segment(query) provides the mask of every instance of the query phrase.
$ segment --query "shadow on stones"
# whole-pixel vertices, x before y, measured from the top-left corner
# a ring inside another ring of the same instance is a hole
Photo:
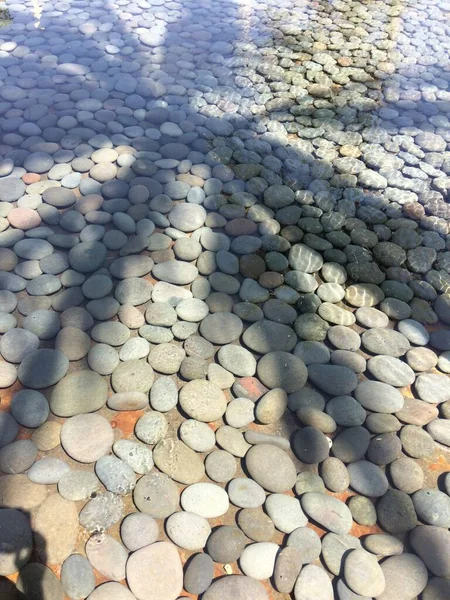
[[[18,579],[14,581],[4,576],[0,576],[0,600],[56,600],[58,596],[59,581],[48,567],[44,566],[47,562],[46,543],[40,534],[32,530],[32,515],[27,511],[16,507],[12,509],[2,503],[0,511],[9,510],[13,522],[15,518],[15,514],[19,512],[25,517],[28,522],[32,539],[27,540],[20,530],[16,527],[9,528],[8,523],[3,523],[0,532],[0,560],[3,568],[6,561],[20,573]],[[10,567],[10,574],[15,573]]]
[[[445,94],[450,75],[445,68],[424,55],[419,66],[398,63],[364,77],[361,66],[357,64],[342,84],[333,84],[323,70],[309,80],[306,75],[313,45],[320,53],[321,33],[316,30],[315,8],[301,1],[289,18],[290,2],[284,2],[268,10],[251,1],[234,3],[215,15],[215,2],[194,2],[166,3],[173,14],[166,27],[151,12],[143,15],[131,3],[126,17],[115,29],[117,37],[135,49],[134,60],[102,52],[93,42],[108,40],[109,24],[119,22],[112,3],[75,1],[45,7],[37,30],[30,14],[31,2],[10,5],[15,24],[25,24],[18,43],[26,49],[26,39],[38,40],[40,28],[58,37],[67,30],[75,30],[54,73],[58,79],[54,88],[45,88],[48,68],[38,72],[35,102],[46,103],[49,113],[42,118],[49,138],[68,150],[75,149],[98,133],[106,135],[105,147],[132,146],[141,166],[121,167],[115,181],[147,186],[151,199],[164,192],[164,185],[180,178],[176,169],[158,169],[149,176],[159,146],[175,141],[186,144],[190,151],[205,154],[207,166],[223,165],[233,170],[235,184],[203,202],[209,215],[217,213],[229,200],[233,190],[251,193],[265,218],[276,218],[288,236],[290,227],[297,226],[302,210],[314,204],[321,213],[336,209],[350,231],[361,219],[371,226],[386,218],[407,217],[445,236],[448,232],[446,220],[450,215],[445,199],[450,185],[450,179],[440,177],[432,190],[417,178],[415,163],[423,157],[412,153],[403,130],[428,132],[427,117],[444,114],[450,106]],[[70,95],[79,90],[106,102],[112,114],[104,122],[91,118],[79,122],[79,126],[65,132],[55,130],[58,117],[80,116]],[[380,2],[354,2],[385,23],[385,28],[374,27],[364,42],[371,45],[386,39],[396,43],[395,18],[380,14]],[[319,249],[329,261],[339,262],[326,236],[335,226],[313,226],[303,221],[303,242]],[[265,187],[283,183],[297,193],[298,202],[273,212],[263,205]],[[142,135],[126,136],[126,128],[157,128],[160,120],[178,124],[183,131],[177,138],[163,134],[158,140]],[[353,165],[336,170],[334,144],[357,147],[364,143],[369,146]],[[22,150],[40,142],[33,136],[24,136],[16,148],[3,140],[0,153],[21,168],[25,156]],[[428,89],[426,102],[415,78],[425,74],[431,63],[440,85]],[[0,580],[1,600],[22,600],[23,596],[6,579]],[[316,3],[329,17],[330,30],[339,31],[339,17],[330,1]],[[290,412],[279,425],[284,436],[291,437],[300,426]],[[83,175],[82,195],[101,193],[102,183]],[[450,162],[436,154],[430,160],[430,175],[438,168],[450,176]],[[32,64],[25,54],[14,61],[0,55],[0,67],[11,68],[18,64]],[[386,276],[382,268],[376,275],[366,274],[353,280],[378,284]],[[360,159],[368,164],[372,173],[362,182],[358,172]],[[388,158],[379,159],[377,152],[392,135]],[[399,155],[410,167],[406,177],[395,168]],[[6,101],[1,108],[4,122],[15,117],[8,113],[13,108]],[[121,196],[117,204],[124,213],[134,206]],[[89,18],[103,22],[103,31],[94,31],[90,26]],[[96,59],[95,69],[88,72],[85,57]],[[37,65],[46,57],[35,42]],[[211,20],[211,36],[198,22]],[[288,91],[297,78],[298,95],[294,97]],[[450,284],[446,271],[441,273],[443,287]],[[355,262],[373,262],[366,255],[355,258]],[[384,100],[395,104],[395,110],[381,106]],[[161,6],[163,2],[143,3],[147,8]],[[280,29],[272,27],[272,21],[285,21]],[[34,589],[28,600],[40,600]],[[352,30],[343,31],[345,39],[351,38]],[[313,465],[300,465],[303,470],[313,470]],[[70,234],[55,226],[55,233]],[[382,190],[390,187],[389,200]],[[78,9],[78,15],[71,16],[70,9]],[[368,62],[361,50],[361,64]],[[265,249],[255,252],[264,259]],[[78,299],[64,307],[83,303]],[[254,65],[257,76],[248,73]],[[320,215],[310,208],[305,213]],[[400,13],[406,3],[397,4]],[[8,32],[0,30],[2,40]],[[270,299],[277,296],[271,288]]]

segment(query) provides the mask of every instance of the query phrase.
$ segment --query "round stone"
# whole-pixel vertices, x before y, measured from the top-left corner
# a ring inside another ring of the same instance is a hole
[[[227,405],[226,399],[224,393],[215,385],[207,381],[195,380],[187,383],[181,390],[179,395],[179,399],[181,407],[190,417],[199,421],[208,422],[212,422],[220,419],[225,412]]]
[[[71,417],[63,424],[61,431],[61,444],[68,455],[79,462],[86,463],[92,463],[110,452],[114,439],[114,432],[109,423],[105,418],[98,414],[84,414]]]
[[[207,455],[205,462],[205,466],[206,472],[209,478],[219,483],[225,483],[231,480],[235,476],[237,468],[236,461],[233,455],[226,451],[222,450],[216,450]]]
[[[11,413],[18,423],[24,427],[35,428],[40,426],[46,421],[49,414],[49,405],[44,395],[37,391],[33,390],[21,390],[14,394],[11,403]]]
[[[156,472],[152,472],[139,479],[133,492],[133,499],[136,506],[141,512],[151,516],[155,519],[164,519],[177,510],[179,498],[179,491],[177,486],[172,479],[163,473]]]
[[[180,547],[185,549],[193,551],[203,549],[211,532],[211,527],[206,519],[196,514],[183,511],[179,511],[172,514],[166,521],[166,528],[167,534],[172,541]]]
[[[302,360],[296,356],[285,352],[280,351],[276,352],[270,352],[261,358],[258,363],[257,370],[258,376],[262,383],[271,389],[276,388],[284,389],[288,393],[292,393],[305,385],[308,377],[308,371]]]
[[[177,440],[167,438],[160,441],[155,447],[153,451],[153,456],[155,464],[163,473],[165,473],[175,480],[181,483],[189,484],[196,483],[202,479],[205,472],[203,463],[200,457],[183,443]]]
[[[95,589],[95,577],[93,569],[87,558],[79,554],[71,554],[64,562],[61,569],[61,583],[64,591],[68,596],[74,600],[79,600],[88,596]]]
[[[140,360],[130,360],[120,364],[113,372],[111,378],[111,385],[115,392],[123,392],[136,391],[146,393],[149,391],[153,384],[154,378],[154,373],[152,367],[148,364]]]
[[[18,377],[21,383],[26,387],[34,389],[40,389],[49,387],[55,384],[65,376],[69,367],[69,360],[60,351],[45,348],[36,350],[30,353],[25,357],[18,370]]]
[[[53,413],[58,416],[69,417],[79,414],[93,412],[103,407],[106,403],[108,388],[106,381],[97,373],[87,370],[81,370],[69,374],[62,379],[54,388],[51,393],[50,400],[50,407]]]
[[[201,322],[200,329],[200,334],[211,343],[223,345],[228,344],[239,338],[242,332],[243,326],[241,319],[232,313],[224,312],[220,312],[218,313],[210,314]]]
[[[355,594],[366,595],[377,597],[384,591],[386,584],[383,571],[375,557],[362,549],[357,549],[350,551],[345,560],[344,567],[344,575],[346,583]]]
[[[251,477],[264,488],[272,492],[285,492],[294,487],[296,479],[296,469],[290,457],[282,450],[276,446],[265,444],[259,444],[253,447],[246,453],[245,463]]]
[[[135,551],[151,544],[157,541],[159,534],[159,526],[155,519],[146,514],[138,513],[131,513],[125,517],[121,524],[120,533],[122,541],[129,551]]]
[[[33,332],[23,329],[18,328],[7,331],[2,337],[0,343],[0,350],[1,354],[6,361],[17,364],[22,362],[25,358],[27,356],[38,349],[40,344],[38,336]]]

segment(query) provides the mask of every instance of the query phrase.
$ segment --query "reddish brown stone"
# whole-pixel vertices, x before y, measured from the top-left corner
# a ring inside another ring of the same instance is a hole
[[[233,391],[238,395],[236,396],[247,398],[255,402],[265,394],[269,391],[259,380],[254,377],[244,377],[236,380],[233,386]]]
[[[35,210],[28,208],[21,207],[17,207],[12,209],[8,214],[7,218],[9,222],[12,226],[22,230],[28,230],[39,226],[42,221],[39,213]]]
[[[269,272],[264,273],[260,276],[258,281],[261,286],[268,289],[273,289],[283,284],[284,278],[282,274],[275,272]]]
[[[104,200],[101,195],[95,194],[90,194],[83,197],[78,198],[73,208],[85,216],[88,212],[100,210]]]
[[[31,173],[26,173],[22,178],[23,182],[28,185],[30,184],[40,182],[41,178],[39,174]]]
[[[416,202],[408,202],[403,205],[403,212],[404,216],[410,218],[419,220],[423,218],[425,214],[425,210],[423,206]]]
[[[433,405],[417,399],[408,397],[404,397],[404,404],[402,409],[396,413],[396,417],[403,422],[406,423],[418,426],[423,426],[429,423],[438,417],[438,409]]]
[[[266,268],[265,262],[260,256],[253,254],[249,254],[241,257],[240,262],[240,271],[243,276],[251,278],[256,279],[265,272]]]
[[[342,56],[337,59],[337,63],[341,66],[343,67],[347,67],[351,65],[352,63],[353,62],[351,58],[346,56]]]

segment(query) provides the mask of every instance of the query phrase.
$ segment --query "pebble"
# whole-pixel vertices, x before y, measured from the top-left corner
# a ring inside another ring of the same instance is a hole
[[[200,594],[206,591],[212,583],[214,571],[214,565],[212,559],[206,554],[197,554],[190,561],[184,574],[184,588],[188,593],[195,594]]]
[[[71,598],[75,600],[88,596],[95,589],[95,576],[92,566],[86,558],[80,554],[71,554],[64,562],[61,569],[61,584],[65,593]]]
[[[256,482],[269,491],[280,493],[285,492],[294,487],[296,478],[296,469],[290,457],[282,450],[274,445],[263,444],[259,444],[250,448],[245,457],[245,463],[250,475]]]
[[[413,598],[419,595],[426,586],[428,578],[426,567],[420,559],[412,554],[404,553],[405,554],[390,557],[383,562],[381,566],[385,579],[385,588],[383,593],[378,597],[382,600],[401,598]]]
[[[92,463],[108,453],[111,449],[114,439],[114,432],[109,423],[105,418],[98,414],[84,414],[74,416],[66,420],[61,429],[61,443],[64,449],[73,459],[83,463]]]
[[[244,574],[257,580],[269,579],[273,574],[276,556],[280,547],[272,542],[259,542],[246,546],[240,558],[240,566]]]
[[[79,523],[89,532],[104,532],[122,519],[123,515],[124,507],[123,503],[119,496],[110,492],[103,492],[96,495],[84,506],[79,515]]]
[[[301,496],[301,505],[305,513],[321,525],[326,529],[334,533],[341,534],[348,533],[352,525],[352,517],[350,511],[346,505],[336,498],[315,492],[307,492]]]
[[[183,511],[179,511],[172,514],[166,521],[166,530],[169,537],[175,544],[184,549],[193,551],[201,549],[205,547],[208,538],[211,532],[211,528],[207,520],[199,515],[192,513]]]
[[[222,564],[236,562],[241,556],[247,540],[241,530],[234,526],[220,526],[214,531],[208,539],[207,546],[207,552],[215,562]]]
[[[167,438],[160,441],[155,447],[153,451],[153,457],[155,464],[161,471],[177,481],[181,483],[188,484],[196,483],[201,480],[205,472],[203,462],[199,456],[182,442]]]
[[[124,546],[112,537],[102,533],[97,533],[90,537],[85,546],[86,555],[91,565],[102,575],[111,580],[119,581],[125,578],[125,567],[128,557],[128,553]]]
[[[215,580],[204,594],[204,600],[221,600],[224,598],[232,597],[236,600],[268,600],[269,596],[264,586],[258,581],[250,577],[239,575],[231,575]]]
[[[142,512],[151,516],[156,519],[166,518],[177,510],[179,499],[179,493],[178,488],[172,479],[163,473],[154,472],[146,475],[139,479],[133,492],[133,498],[137,508]]]
[[[331,581],[326,572],[322,567],[315,565],[308,565],[303,568],[295,584],[294,591],[294,596],[295,600],[307,600],[308,597],[313,597],[319,600],[333,600],[333,591]]]

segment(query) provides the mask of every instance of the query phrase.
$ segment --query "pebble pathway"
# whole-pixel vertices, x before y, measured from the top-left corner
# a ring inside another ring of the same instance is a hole
[[[261,0],[115,0],[10,0],[11,23],[0,30],[0,593],[1,600],[178,600],[198,597],[204,600],[442,600],[450,598],[450,208],[450,2],[437,0]]]

